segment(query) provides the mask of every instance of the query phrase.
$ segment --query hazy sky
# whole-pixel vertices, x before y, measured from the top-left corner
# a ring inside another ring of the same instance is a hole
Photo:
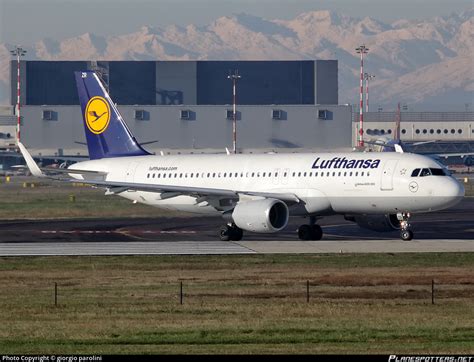
[[[385,22],[390,22],[401,18],[414,19],[422,19],[438,16],[444,16],[456,12],[466,10],[474,6],[474,0],[153,0],[0,0],[0,42],[27,46],[43,38],[61,39],[89,32],[104,36],[131,33],[144,25],[165,26],[172,24],[183,25],[191,24],[204,25],[219,17],[242,12],[270,19],[291,19],[303,12],[314,10],[334,10],[340,13],[356,17],[369,16]]]

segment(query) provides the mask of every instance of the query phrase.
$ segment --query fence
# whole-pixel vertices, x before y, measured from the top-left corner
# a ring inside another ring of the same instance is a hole
[[[214,284],[185,280],[156,285],[151,285],[146,288],[122,289],[123,294],[112,288],[99,287],[95,288],[87,287],[85,296],[81,288],[70,283],[66,285],[54,283],[51,287],[55,307],[78,303],[78,296],[81,304],[86,303],[106,305],[110,307],[116,304],[123,305],[127,300],[140,299],[141,303],[160,303],[181,305],[193,303],[210,303],[235,301],[249,303],[263,301],[267,303],[285,301],[317,304],[319,302],[344,302],[365,301],[369,302],[404,301],[408,303],[414,303],[433,304],[455,299],[472,299],[474,295],[474,282],[455,284],[438,283],[432,279],[421,281],[417,283],[399,284],[382,283],[378,284],[366,283],[360,283],[356,285],[349,285],[345,283],[339,285],[329,284],[320,284],[309,280],[296,281],[292,284],[286,283],[277,283],[267,284],[237,281],[228,281]]]

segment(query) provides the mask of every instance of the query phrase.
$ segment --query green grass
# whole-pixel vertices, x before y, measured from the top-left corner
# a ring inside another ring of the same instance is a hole
[[[381,353],[472,353],[474,349],[474,253],[441,253],[437,254],[303,255],[79,257],[0,258],[0,350],[4,353],[48,353],[52,354],[101,353]],[[431,279],[436,280],[436,305],[431,304]],[[184,305],[179,304],[179,284],[182,280],[184,287]],[[59,284],[58,307],[54,306],[54,282]],[[310,303],[306,302],[306,280],[311,280]]]
[[[33,217],[42,219],[47,218],[94,218],[99,217],[103,218],[122,217],[149,217],[168,216],[173,217],[184,216],[188,218],[189,214],[168,211],[141,204],[134,204],[130,201],[115,195],[104,196],[104,189],[98,189],[78,183],[71,183],[23,177],[11,177],[8,183],[4,178],[0,184],[0,198],[2,207],[0,209],[0,219],[28,219]]]

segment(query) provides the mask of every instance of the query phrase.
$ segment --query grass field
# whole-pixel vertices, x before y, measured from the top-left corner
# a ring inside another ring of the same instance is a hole
[[[0,258],[0,349],[1,353],[96,354],[119,353],[240,353],[435,353],[466,354],[474,351],[474,253],[446,253],[440,254],[302,255],[111,257],[60,257]],[[435,279],[435,305],[431,303],[431,280]],[[58,284],[58,306],[54,304],[54,283]],[[184,298],[180,305],[179,282],[183,282]],[[307,303],[306,280],[310,280],[310,299]]]
[[[71,218],[78,217],[82,218],[113,217],[149,217],[168,216],[172,217],[189,216],[184,213],[171,212],[141,204],[134,204],[130,201],[115,195],[104,196],[104,190],[77,183],[76,184],[56,181],[37,179],[29,177],[11,177],[8,183],[4,177],[0,183],[0,219],[59,218]]]

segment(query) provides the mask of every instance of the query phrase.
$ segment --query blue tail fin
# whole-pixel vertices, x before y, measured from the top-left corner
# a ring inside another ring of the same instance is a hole
[[[81,72],[75,72],[75,77],[84,123],[85,132],[90,159],[97,159],[115,157],[149,155],[136,140],[124,122],[123,118],[96,74],[92,71],[85,71]]]

